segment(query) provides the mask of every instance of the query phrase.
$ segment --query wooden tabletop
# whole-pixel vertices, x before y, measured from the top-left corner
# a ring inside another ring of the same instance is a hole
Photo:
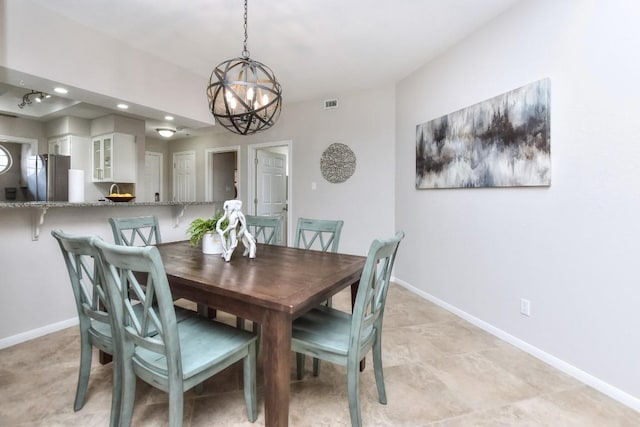
[[[201,248],[191,246],[188,241],[157,244],[171,285],[184,285],[201,291],[235,299],[241,299],[256,306],[284,312],[296,317],[359,279],[366,257],[331,253],[270,245],[257,244],[256,258],[252,259],[242,255],[243,249],[241,245],[237,247],[230,261],[226,263],[220,255],[211,255],[203,254]]]
[[[264,367],[265,426],[270,427],[284,427],[288,425],[291,340],[291,322],[297,317],[341,290],[350,286],[353,299],[365,263],[366,257],[298,249],[279,246],[258,244],[255,259],[242,256],[243,248],[239,245],[228,263],[221,256],[203,254],[201,248],[192,246],[186,241],[156,245],[161,255],[174,298],[185,298],[260,323],[262,327],[261,351]]]

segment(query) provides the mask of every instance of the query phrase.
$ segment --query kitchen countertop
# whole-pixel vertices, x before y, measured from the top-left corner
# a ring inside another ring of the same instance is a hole
[[[30,202],[26,201],[20,202],[0,202],[0,208],[38,208],[61,207],[125,207],[148,206],[175,206],[198,205],[214,204],[214,202],[179,202],[175,201],[167,202],[137,202],[133,201],[127,202],[114,202],[106,200],[104,201],[86,202],[76,203],[60,201],[36,201]]]
[[[175,221],[175,227],[177,227],[184,213],[187,206],[198,205],[214,205],[216,202],[179,202],[175,201],[165,202],[137,202],[133,201],[125,202],[116,202],[105,200],[106,201],[86,202],[76,203],[60,201],[6,202],[0,202],[0,209],[7,208],[22,208],[33,209],[32,222],[32,240],[38,240],[41,227],[44,223],[47,211],[51,208],[91,208],[95,207],[99,208],[103,207],[118,208],[143,207],[161,207],[166,206],[173,207],[173,214]]]

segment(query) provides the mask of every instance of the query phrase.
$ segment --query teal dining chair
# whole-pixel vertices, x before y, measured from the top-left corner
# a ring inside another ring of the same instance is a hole
[[[147,246],[162,243],[161,233],[158,220],[156,216],[142,216],[138,217],[109,218],[109,222],[111,226],[114,242],[119,245],[130,246]],[[201,304],[197,304],[197,313],[214,318],[216,311]]]
[[[94,237],[84,236],[72,236],[57,229],[50,232],[59,244],[69,276],[78,314],[80,333],[80,362],[78,380],[74,405],[74,411],[80,410],[85,403],[92,362],[92,348],[95,347],[110,355],[114,355],[114,347],[111,329],[110,315],[106,308],[108,304],[105,288],[105,282],[103,273],[96,248],[90,243]],[[111,425],[115,426],[120,411],[121,381],[119,374],[119,370],[114,360],[113,371],[113,385],[111,409]]]
[[[298,218],[294,242],[294,247],[310,250],[317,250],[336,253],[338,250],[344,220],[327,220],[303,218]],[[313,375],[318,376],[320,363],[318,358],[313,358]],[[297,364],[304,369],[305,359],[304,354],[297,354]],[[324,304],[328,306],[332,306],[332,299],[328,298]]]
[[[320,250],[322,251],[337,252],[339,245],[341,233],[344,221],[340,220],[326,220],[303,218],[298,218],[294,242],[294,247],[299,248]]]
[[[277,242],[282,222],[282,215],[272,216],[265,216],[245,215],[246,223],[247,228],[257,243],[272,244],[277,244]],[[236,322],[237,327],[243,329],[245,328],[245,321],[242,317],[237,317]],[[259,335],[260,333],[260,327],[255,323],[253,323],[252,330]]]
[[[307,354],[338,365],[346,366],[348,395],[351,423],[355,427],[360,427],[362,423],[359,394],[359,362],[372,350],[375,379],[380,403],[387,404],[383,375],[381,346],[383,315],[392,270],[400,241],[404,238],[404,232],[398,231],[393,238],[381,240],[376,238],[371,244],[360,280],[352,314],[322,305],[315,308],[295,320],[292,329],[292,350],[298,353]],[[302,379],[302,371],[299,364],[297,368],[297,378]]]
[[[141,245],[142,246],[157,244],[162,242],[159,224],[156,216],[142,216],[138,217],[118,218],[109,218],[109,222],[111,226],[115,243],[120,245],[131,246]]]
[[[246,224],[249,231],[255,239],[257,243],[272,244],[277,244],[277,242],[282,222],[282,215],[270,216],[265,216],[245,215]]]
[[[122,389],[119,424],[125,427],[131,426],[137,378],[169,394],[169,426],[182,426],[184,392],[194,387],[238,361],[243,361],[244,391],[248,419],[252,422],[257,418],[256,375],[256,335],[200,316],[192,316],[178,324],[166,273],[156,246],[132,247],[111,244],[98,239],[92,242],[97,247],[106,279],[107,298],[112,309],[112,325],[116,354],[121,355]],[[140,313],[132,309],[137,300],[144,309]],[[143,283],[138,282],[140,277],[146,277]]]

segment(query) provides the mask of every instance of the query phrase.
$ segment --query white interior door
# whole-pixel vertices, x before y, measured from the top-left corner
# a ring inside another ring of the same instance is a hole
[[[150,202],[155,201],[155,194],[159,194],[159,201],[163,200],[163,159],[163,154],[156,152],[145,152],[145,165],[143,187],[142,194],[135,194],[138,201]]]
[[[283,224],[277,243],[282,244],[287,241],[285,233],[287,228],[286,219],[287,200],[286,157],[284,154],[259,149],[256,153],[256,214],[263,216],[283,215]]]
[[[196,201],[195,174],[195,151],[188,151],[186,152],[176,152],[173,156],[173,201]]]

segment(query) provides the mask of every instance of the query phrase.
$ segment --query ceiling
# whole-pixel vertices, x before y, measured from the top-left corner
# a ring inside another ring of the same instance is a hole
[[[342,92],[373,88],[399,81],[521,0],[331,0],[313,1],[291,0],[250,0],[248,12],[248,48],[252,59],[262,62],[273,70],[282,86],[284,103],[338,97]],[[30,0],[33,4],[50,10],[80,24],[198,74],[208,81],[212,68],[224,60],[240,56],[243,48],[243,2],[239,0]]]

